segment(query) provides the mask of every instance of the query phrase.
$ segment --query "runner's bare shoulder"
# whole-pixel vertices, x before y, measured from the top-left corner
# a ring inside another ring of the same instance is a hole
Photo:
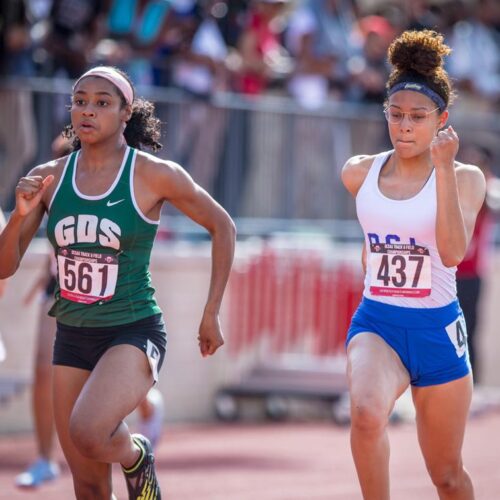
[[[343,184],[353,197],[356,197],[357,193],[364,181],[368,172],[372,165],[376,155],[358,155],[350,158],[343,166],[341,176]]]
[[[136,164],[136,172],[135,176],[136,190],[139,185],[148,191],[154,193],[162,199],[168,199],[178,191],[192,182],[191,178],[184,168],[180,165],[173,161],[159,158],[144,152],[140,152],[137,157]]]
[[[486,180],[483,173],[479,167],[471,164],[466,164],[456,161],[455,162],[455,167],[458,186],[461,199],[466,198],[474,207],[475,205],[478,211],[484,201],[486,193]]]
[[[184,170],[181,166],[171,160],[163,159],[144,151],[138,151],[136,162],[136,169],[139,175],[147,177],[155,183],[155,177],[159,175],[172,175],[179,169]],[[150,179],[152,175],[153,179]]]
[[[36,166],[26,175],[26,177],[33,176],[41,176],[43,179],[50,175],[54,175],[54,180],[48,188],[44,195],[43,199],[46,206],[48,206],[50,200],[51,200],[63,173],[69,155],[64,156]]]

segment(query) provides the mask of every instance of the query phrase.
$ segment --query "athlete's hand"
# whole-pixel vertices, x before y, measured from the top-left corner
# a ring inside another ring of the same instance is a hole
[[[431,161],[435,168],[439,168],[454,167],[454,161],[459,148],[459,140],[458,136],[452,127],[450,126],[443,130],[439,131],[432,141],[430,147]]]
[[[224,344],[224,340],[222,334],[218,314],[209,313],[205,312],[203,316],[199,330],[199,334],[198,339],[200,351],[203,357],[214,354],[218,348]]]
[[[44,178],[41,176],[28,176],[20,179],[17,185],[15,194],[16,198],[16,204],[15,211],[21,216],[26,216],[39,204],[45,191],[52,183],[54,179],[54,175],[49,175]]]

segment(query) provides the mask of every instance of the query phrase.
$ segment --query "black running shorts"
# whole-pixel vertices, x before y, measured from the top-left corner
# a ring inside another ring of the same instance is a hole
[[[156,314],[134,322],[115,326],[101,327],[77,327],[65,325],[58,322],[53,354],[53,364],[73,367],[92,371],[103,354],[110,348],[117,345],[126,344],[135,346],[145,353],[150,364],[155,381],[157,381],[159,371],[164,359],[167,344],[165,326],[161,314]]]

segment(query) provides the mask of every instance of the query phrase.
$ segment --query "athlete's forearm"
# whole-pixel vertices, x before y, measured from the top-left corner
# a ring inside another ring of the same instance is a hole
[[[19,266],[21,258],[21,241],[22,229],[25,217],[19,215],[14,211],[0,236],[0,279],[4,279],[13,275]]]
[[[436,240],[439,254],[444,265],[448,267],[456,266],[461,262],[465,255],[467,247],[467,233],[459,199],[459,194],[456,175],[453,167],[436,170],[437,192]]]
[[[232,221],[229,216],[223,218],[211,233],[212,239],[212,262],[211,277],[207,301],[205,308],[205,312],[218,314],[227,282],[229,277],[234,255],[236,230]]]

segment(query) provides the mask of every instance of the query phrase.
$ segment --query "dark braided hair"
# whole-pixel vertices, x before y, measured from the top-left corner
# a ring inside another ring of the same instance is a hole
[[[128,145],[138,149],[148,148],[155,152],[161,149],[162,145],[159,141],[161,134],[161,122],[154,114],[155,107],[153,103],[141,98],[134,98],[131,117],[128,122],[124,131],[124,136]],[[81,149],[81,143],[79,137],[75,134],[72,124],[65,126],[62,135],[66,138],[72,140],[71,146],[73,151]],[[120,97],[122,102],[122,107],[127,105],[125,98],[121,92],[117,87],[113,86]],[[131,80],[126,73],[117,68],[113,68],[129,81],[133,89]]]
[[[405,31],[390,44],[388,51],[388,59],[393,67],[386,86],[388,91],[397,84],[406,81],[425,84],[442,98],[447,106],[452,102],[455,95],[448,75],[443,67],[444,57],[450,53],[451,49],[444,42],[443,36],[432,30],[423,30],[421,31]]]

